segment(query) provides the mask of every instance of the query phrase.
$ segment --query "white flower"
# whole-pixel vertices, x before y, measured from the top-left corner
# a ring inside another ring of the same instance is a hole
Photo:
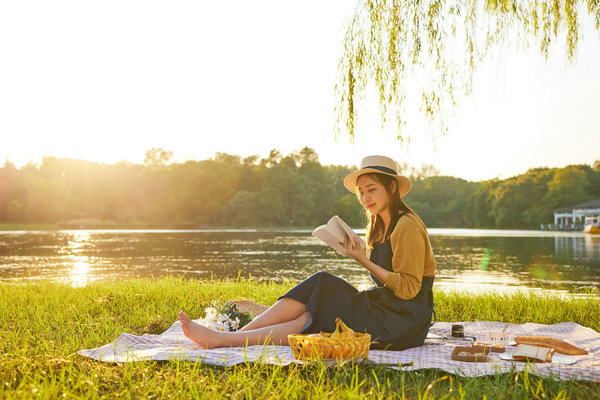
[[[217,316],[217,311],[216,309],[212,307],[209,307],[205,309],[206,314],[206,318],[212,319]]]
[[[237,316],[233,321],[229,315],[227,315],[218,313],[217,309],[214,307],[209,307],[205,309],[206,316],[203,320],[204,324],[209,328],[221,331],[234,331],[238,330],[240,325],[240,321]]]

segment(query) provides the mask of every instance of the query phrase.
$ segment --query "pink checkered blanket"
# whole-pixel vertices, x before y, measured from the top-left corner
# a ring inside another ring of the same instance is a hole
[[[530,323],[522,324],[507,324],[499,322],[478,321],[480,322],[457,322],[464,326],[465,335],[474,336],[481,340],[486,339],[488,331],[506,328],[510,338],[521,335],[550,336],[564,340],[588,351],[587,356],[576,356],[573,364],[529,363],[502,360],[498,353],[490,353],[490,362],[459,362],[451,359],[452,350],[458,345],[469,345],[469,343],[453,340],[427,340],[424,346],[400,351],[370,350],[368,356],[369,362],[385,364],[393,368],[405,370],[430,369],[440,369],[450,373],[471,376],[489,375],[527,369],[533,374],[565,380],[573,379],[600,382],[600,334],[593,330],[571,322],[548,325]],[[290,346],[265,345],[204,350],[184,336],[178,320],[166,331],[159,335],[138,336],[125,333],[109,344],[93,349],[77,351],[83,356],[106,362],[127,362],[149,360],[184,360],[224,366],[230,366],[241,363],[253,362],[283,365],[302,362],[294,359]],[[438,322],[430,329],[430,333],[442,336],[450,336],[452,322]],[[508,346],[506,350],[510,352],[516,348]]]

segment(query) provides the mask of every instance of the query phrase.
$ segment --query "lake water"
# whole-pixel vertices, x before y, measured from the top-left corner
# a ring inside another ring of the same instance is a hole
[[[281,281],[285,279],[300,281],[318,271],[325,270],[344,278],[360,289],[368,287],[371,283],[367,271],[350,259],[342,257],[316,239],[306,230],[211,230],[193,231],[171,230],[75,230],[71,231],[12,231],[0,232],[0,280],[43,279],[66,282],[74,286],[82,286],[100,280],[172,275],[195,279],[247,277],[251,275],[254,279]],[[585,288],[600,291],[600,237],[572,232],[517,231],[453,229],[429,229],[437,264],[436,284],[437,288],[477,291],[487,290],[508,291],[518,288],[546,291],[569,291]]]

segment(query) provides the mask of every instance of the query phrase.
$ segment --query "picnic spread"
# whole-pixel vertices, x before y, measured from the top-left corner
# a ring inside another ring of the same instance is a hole
[[[549,325],[531,323],[517,324],[489,321],[470,322],[437,322],[431,327],[425,345],[400,351],[382,350],[369,350],[366,358],[362,357],[354,361],[386,365],[391,368],[407,371],[423,369],[436,369],[467,376],[478,376],[521,371],[526,369],[533,374],[556,379],[600,382],[600,334],[591,329],[572,322],[566,322]],[[162,334],[138,336],[124,333],[111,343],[93,349],[77,351],[80,355],[106,362],[129,362],[149,360],[183,360],[223,366],[252,362],[280,365],[295,363],[303,364],[311,362],[297,358],[291,346],[264,345],[210,349],[203,349],[184,335],[179,320]],[[489,338],[495,338],[500,330],[509,339],[502,343],[490,343]],[[464,336],[452,336],[452,325],[462,324]]]

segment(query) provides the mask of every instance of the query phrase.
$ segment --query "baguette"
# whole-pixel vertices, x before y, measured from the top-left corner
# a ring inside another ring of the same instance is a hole
[[[551,348],[555,350],[555,352],[566,355],[587,355],[588,352],[573,345],[556,338],[541,336],[518,336],[513,339],[517,344],[522,345],[522,344],[540,347]]]

